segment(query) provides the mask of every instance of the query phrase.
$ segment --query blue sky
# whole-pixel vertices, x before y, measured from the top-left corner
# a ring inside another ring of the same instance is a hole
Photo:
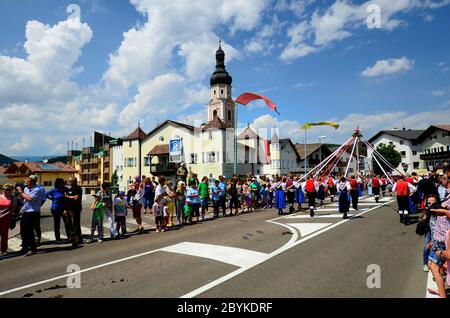
[[[379,0],[375,1],[263,0],[160,1],[156,0],[81,0],[0,1],[0,27],[3,31],[0,40],[0,132],[4,138],[0,139],[0,152],[7,155],[64,154],[69,140],[81,143],[83,137],[87,140],[95,129],[121,137],[133,130],[139,121],[146,132],[152,130],[157,123],[169,118],[182,121],[207,117],[204,105],[209,99],[209,78],[214,68],[214,55],[219,37],[224,41],[228,70],[234,78],[233,93],[235,97],[246,91],[260,93],[272,99],[278,106],[281,116],[271,112],[260,102],[248,108],[240,108],[240,122],[258,128],[278,126],[282,136],[301,142],[300,124],[312,121],[335,120],[341,123],[341,128],[335,131],[327,127],[311,129],[310,140],[315,141],[318,136],[327,135],[327,142],[339,143],[346,140],[353,127],[360,126],[368,138],[379,130],[405,126],[412,129],[425,128],[428,124],[447,124],[450,113],[450,0]],[[380,28],[368,29],[366,19],[370,14],[365,9],[370,2],[380,7]],[[70,17],[65,9],[71,4],[80,5],[81,19]]]

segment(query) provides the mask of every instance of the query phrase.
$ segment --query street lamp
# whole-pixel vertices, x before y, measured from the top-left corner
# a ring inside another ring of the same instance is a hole
[[[325,136],[320,136],[319,138],[318,136],[319,142],[319,163],[322,162],[322,156],[321,149],[322,143],[322,139],[324,139],[327,137]]]

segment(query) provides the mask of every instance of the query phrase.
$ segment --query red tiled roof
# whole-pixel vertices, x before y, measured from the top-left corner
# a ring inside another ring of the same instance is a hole
[[[215,117],[215,118],[202,127],[202,131],[205,131],[209,129],[227,129],[227,126],[219,117]]]
[[[156,145],[148,154],[148,156],[156,156],[165,154],[169,154],[169,144],[165,144],[161,145]]]
[[[450,131],[450,125],[432,125],[432,126],[443,130]]]
[[[143,140],[148,135],[139,127],[138,127],[131,133],[126,137],[122,139],[124,140],[137,140],[135,139]]]

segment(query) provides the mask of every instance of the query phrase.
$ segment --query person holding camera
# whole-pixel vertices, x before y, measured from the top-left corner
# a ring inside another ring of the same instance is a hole
[[[5,184],[2,188],[3,192],[0,196],[0,246],[1,256],[6,256],[8,248],[8,234],[10,227],[14,212],[15,212],[17,204],[17,200],[13,194],[13,189],[14,189],[13,185],[9,184]]]

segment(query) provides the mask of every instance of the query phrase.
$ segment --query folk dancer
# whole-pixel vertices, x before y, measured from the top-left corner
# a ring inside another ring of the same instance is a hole
[[[340,213],[344,213],[343,218],[344,219],[348,219],[348,215],[347,214],[349,210],[350,206],[350,196],[351,186],[350,184],[345,177],[342,177],[339,182],[337,188],[339,194],[338,198],[339,202],[339,211]]]
[[[398,211],[400,215],[400,223],[405,223],[403,224],[408,225],[408,216],[410,212],[409,197],[410,194],[414,193],[417,189],[412,185],[408,182],[404,180],[404,176],[400,176],[396,183],[393,185],[392,191],[397,194]]]

